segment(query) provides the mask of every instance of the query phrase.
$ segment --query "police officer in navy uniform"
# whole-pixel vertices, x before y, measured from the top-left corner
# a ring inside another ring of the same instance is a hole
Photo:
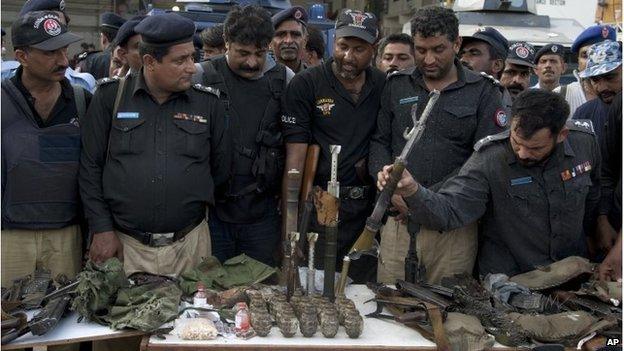
[[[229,172],[229,144],[225,130],[224,110],[218,99],[216,90],[199,84],[192,84],[192,76],[195,72],[193,38],[195,26],[192,21],[175,13],[147,17],[134,30],[142,36],[141,51],[143,62],[142,71],[121,79],[107,79],[100,84],[88,113],[90,117],[83,124],[83,150],[81,158],[80,189],[90,230],[94,234],[89,256],[98,263],[114,255],[123,258],[125,272],[129,274],[139,271],[163,275],[176,276],[200,263],[202,258],[210,255],[210,239],[205,214],[207,204],[214,204],[214,188],[225,181]]]
[[[2,286],[7,288],[13,279],[32,273],[38,261],[54,275],[62,273],[71,278],[80,271],[81,261],[80,201],[78,190],[78,174],[80,151],[80,117],[84,116],[91,95],[81,87],[71,85],[65,76],[65,70],[68,65],[67,48],[69,44],[80,41],[80,37],[69,32],[55,11],[32,11],[13,22],[11,33],[16,59],[21,63],[14,77],[2,81],[1,105],[2,109],[2,263]]]
[[[236,8],[229,13],[224,24],[224,35],[227,54],[213,57],[199,65],[201,73],[200,81],[219,90],[220,98],[226,110],[228,129],[233,141],[232,164],[229,181],[217,189],[216,196],[217,205],[210,212],[210,225],[214,255],[222,262],[243,253],[268,265],[275,266],[274,254],[280,239],[281,219],[278,210],[278,201],[280,178],[283,171],[284,151],[279,122],[283,111],[283,99],[289,79],[294,74],[287,67],[274,61],[268,54],[268,49],[273,33],[273,29],[269,11],[257,6],[247,6],[243,8]]]
[[[525,42],[516,42],[509,47],[508,55],[506,60],[504,69],[499,83],[511,94],[512,101],[521,93],[529,88],[531,73],[532,69],[535,68],[534,61],[535,50],[533,46]]]
[[[90,73],[97,79],[108,77],[109,73],[109,69],[112,52],[114,45],[111,45],[115,38],[119,29],[126,21],[123,17],[111,12],[105,12],[100,17],[101,22],[100,31],[100,41],[101,51],[93,51],[84,53],[78,57],[81,59],[78,66],[81,68],[81,71]]]
[[[329,145],[340,145],[338,177],[341,198],[338,230],[337,255],[338,267],[363,229],[367,217],[371,211],[371,204],[375,193],[366,169],[370,138],[374,130],[381,101],[381,92],[385,83],[385,74],[371,66],[378,35],[377,19],[373,14],[344,8],[337,18],[333,57],[323,64],[306,70],[296,75],[290,83],[287,95],[287,113],[281,118],[287,150],[286,169],[303,169],[308,143],[320,144],[321,151],[314,184],[325,188],[330,177],[331,155]],[[375,279],[376,261],[363,257],[351,264],[350,275],[355,281],[363,282]],[[316,249],[316,257],[324,257],[324,231],[317,224],[313,215],[310,232],[316,231],[320,234]],[[319,258],[318,265],[322,266],[323,260]]]
[[[412,111],[419,117],[427,104],[429,93],[435,89],[440,90],[440,97],[427,123],[422,139],[415,145],[406,167],[426,186],[439,187],[445,179],[456,172],[470,156],[474,143],[485,136],[498,133],[507,128],[508,118],[501,101],[500,88],[496,82],[464,67],[455,56],[461,41],[459,34],[457,17],[451,10],[438,7],[418,9],[412,20],[412,30],[416,51],[416,68],[397,72],[389,77],[382,98],[383,104],[378,118],[377,129],[372,138],[369,168],[373,177],[385,165],[391,163],[401,152],[406,143],[403,132],[413,126]],[[409,217],[402,199],[397,196],[392,198],[393,206],[399,214],[388,220],[381,233],[381,256],[389,257],[380,262],[378,279],[389,283],[404,277],[404,260],[410,246],[410,235],[416,235],[416,248],[419,263],[425,268],[425,279],[432,283],[439,283],[443,277],[463,272],[472,273],[477,247],[477,225],[471,222],[451,232],[440,233],[434,228],[420,227]]]
[[[535,56],[535,65],[534,72],[538,77],[538,82],[530,88],[534,89],[544,89],[552,91],[556,88],[560,87],[560,78],[567,68],[564,55],[564,47],[559,44],[548,44],[538,50]]]
[[[281,11],[271,17],[275,31],[271,44],[271,48],[277,61],[293,70],[297,74],[307,68],[306,64],[303,60],[303,53],[306,47],[307,39],[307,27],[308,15],[304,8],[297,6],[292,7]]]
[[[599,148],[590,120],[567,121],[569,106],[560,94],[540,89],[531,89],[519,95],[513,103],[510,130],[484,138],[475,145],[475,151],[456,176],[445,181],[441,188],[434,192],[415,181],[409,171],[405,171],[395,194],[402,196],[406,201],[413,219],[431,228],[445,231],[481,219],[482,229],[478,258],[480,274],[501,273],[511,276],[533,270],[536,266],[547,265],[570,256],[587,256],[586,237],[592,229],[600,193],[599,181],[601,161]],[[392,167],[391,164],[378,174],[379,186],[384,186]]]

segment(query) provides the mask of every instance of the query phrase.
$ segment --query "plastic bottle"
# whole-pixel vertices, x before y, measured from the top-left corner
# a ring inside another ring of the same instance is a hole
[[[244,333],[248,331],[250,326],[250,317],[247,305],[245,302],[240,302],[236,304],[237,310],[235,317],[235,331],[238,335],[238,333]]]
[[[193,306],[196,307],[205,307],[207,304],[207,297],[204,284],[198,281],[197,286],[197,291],[194,295],[193,300]]]

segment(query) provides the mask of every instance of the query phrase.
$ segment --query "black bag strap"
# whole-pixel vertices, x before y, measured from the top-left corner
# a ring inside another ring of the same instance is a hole
[[[566,97],[568,85],[566,84],[567,85],[562,85],[560,89],[560,95],[565,99]]]
[[[113,122],[116,117],[118,110],[123,94],[126,81],[126,77],[119,78],[119,83],[114,103],[111,118],[111,122],[109,131],[108,138],[106,153],[106,163],[108,163],[110,156],[110,148],[111,138],[112,126]]]
[[[72,83],[72,87],[78,115],[78,119],[81,120],[85,116],[87,107],[86,104],[86,98],[84,88],[78,85]]]

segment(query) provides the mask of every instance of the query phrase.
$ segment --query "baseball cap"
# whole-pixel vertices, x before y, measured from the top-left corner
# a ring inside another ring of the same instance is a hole
[[[506,61],[518,65],[531,67],[535,67],[534,62],[535,51],[534,47],[530,44],[525,42],[517,42],[512,45],[509,48]]]
[[[69,18],[65,11],[65,0],[27,0],[22,7],[19,13],[19,17],[23,17],[26,13],[34,11],[59,11],[63,13],[65,17],[67,23],[69,23]]]
[[[540,57],[546,54],[553,55],[557,55],[563,58],[564,56],[564,48],[562,45],[558,44],[547,44],[540,49],[535,56],[535,63],[539,62]]]
[[[374,14],[357,10],[343,9],[338,16],[335,25],[335,34],[336,38],[347,37],[357,37],[373,45],[377,41],[378,35],[378,22],[376,17]]]
[[[272,17],[272,21],[274,29],[275,29],[283,22],[287,20],[295,20],[305,26],[308,20],[308,16],[306,10],[302,7],[298,6],[294,6],[287,9],[285,9],[279,12]]]
[[[12,42],[14,47],[20,47],[27,46],[46,51],[53,51],[64,47],[70,44],[81,40],[81,37],[67,31],[67,26],[61,23],[60,19],[56,13],[51,11],[32,11],[19,18],[13,23],[11,28]]]
[[[491,46],[496,51],[498,55],[504,59],[506,58],[508,51],[509,44],[507,40],[499,31],[492,27],[486,27],[478,29],[472,36],[467,36],[463,37],[462,43],[462,47],[466,44],[475,41],[481,41],[485,42]]]
[[[582,78],[594,77],[608,73],[618,68],[622,63],[622,54],[620,46],[616,41],[606,40],[599,43],[593,44],[588,51],[588,59],[586,69],[580,72],[579,75]]]
[[[608,39],[609,40],[616,41],[616,31],[613,26],[603,25],[594,25],[587,28],[576,38],[571,47],[571,52],[578,53],[581,47],[594,44]]]

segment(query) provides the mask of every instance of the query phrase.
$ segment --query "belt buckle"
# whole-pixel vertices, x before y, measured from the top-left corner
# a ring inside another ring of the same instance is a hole
[[[352,199],[359,199],[363,198],[364,194],[364,191],[362,187],[359,187],[355,186],[357,187],[352,187],[349,191],[349,197]]]
[[[154,247],[161,247],[171,245],[174,241],[175,232],[171,232],[169,233],[147,233],[150,235],[149,246]]]

